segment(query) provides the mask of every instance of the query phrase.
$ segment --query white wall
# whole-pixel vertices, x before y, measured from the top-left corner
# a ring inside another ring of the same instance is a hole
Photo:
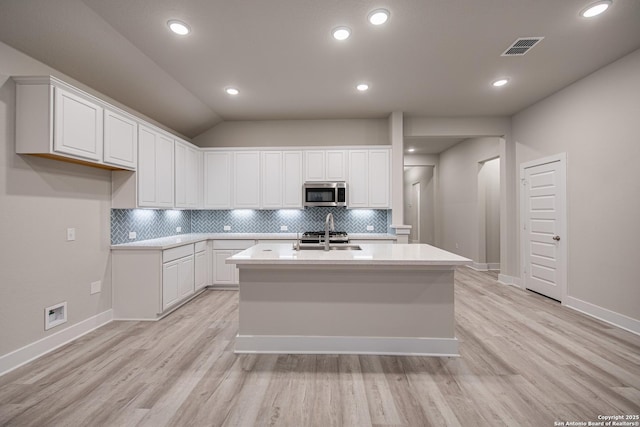
[[[436,245],[444,249],[472,259],[476,262],[480,262],[479,239],[479,226],[480,222],[478,196],[478,179],[479,163],[497,157],[500,152],[500,138],[493,137],[467,139],[445,151],[440,153],[438,173],[438,198],[436,203],[439,213],[436,228]]]
[[[111,308],[110,239],[110,214],[111,176],[109,171],[24,155],[15,155],[15,85],[9,75],[29,75],[60,74],[0,42],[0,154],[0,292],[0,356],[54,333]],[[68,323],[44,332],[44,308],[63,301],[68,301]],[[102,280],[102,293],[90,295],[90,282]],[[76,241],[66,242],[67,227],[76,227]]]
[[[345,119],[343,120],[277,120],[255,121],[238,121],[222,122],[193,139],[193,143],[202,147],[239,147],[306,146],[349,145],[389,145],[388,119]]]
[[[568,243],[568,295],[635,319],[640,318],[640,49],[628,55],[514,116],[513,121],[513,136],[516,143],[517,164],[562,152],[567,152],[567,189],[568,235],[562,237]],[[514,235],[514,243],[520,236]]]

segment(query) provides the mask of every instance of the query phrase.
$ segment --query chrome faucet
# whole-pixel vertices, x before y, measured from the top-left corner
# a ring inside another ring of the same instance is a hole
[[[328,213],[328,214],[325,220],[325,233],[324,250],[329,252],[330,248],[330,236],[329,232],[331,231],[335,231],[335,227],[334,220],[332,213]]]

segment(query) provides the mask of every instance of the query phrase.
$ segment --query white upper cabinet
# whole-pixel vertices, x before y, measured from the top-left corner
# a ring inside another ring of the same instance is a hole
[[[350,208],[364,208],[368,207],[368,192],[369,188],[368,179],[368,150],[349,150],[349,160],[348,194],[348,198],[349,198],[347,206]]]
[[[138,125],[136,121],[130,117],[107,108],[104,111],[104,162],[113,165],[135,170],[137,165],[137,151],[138,133],[137,129]]]
[[[16,84],[16,154],[32,154],[109,169],[121,169],[136,170],[137,121],[115,107],[89,94],[50,76],[42,77],[14,77]]]
[[[283,185],[282,208],[295,209],[302,208],[303,204],[302,192],[303,180],[303,174],[302,151],[284,151],[282,157],[283,169]]]
[[[388,208],[390,205],[390,149],[363,149],[361,150],[349,150],[349,163],[348,167],[349,173],[348,180],[349,208]]]
[[[139,126],[139,133],[138,194],[138,207],[159,207],[172,208],[174,204],[174,140],[166,135],[145,126]]]
[[[304,152],[305,158],[305,181],[346,181],[346,168],[347,158],[346,160],[347,150],[308,150]]]
[[[233,204],[235,208],[246,209],[256,209],[260,208],[260,194],[261,190],[260,181],[261,177],[260,170],[260,151],[239,151],[234,153],[234,165],[233,169],[234,185],[234,200]]]
[[[390,177],[390,149],[371,149],[369,152],[368,164],[369,202],[369,208],[386,208],[390,207],[390,190],[391,186]]]
[[[283,201],[283,160],[281,151],[266,151],[261,153],[262,168],[261,173],[262,177],[261,181],[262,185],[262,207],[265,209],[278,209],[282,207]]]
[[[231,189],[232,183],[231,168],[233,152],[211,151],[204,152],[204,209],[232,209],[231,198]]]
[[[54,151],[96,161],[102,161],[103,143],[103,108],[96,103],[72,91],[56,87],[55,90],[54,125],[55,134],[54,139]]]
[[[198,208],[200,199],[199,194],[201,175],[200,171],[201,167],[201,153],[190,144],[177,140],[175,142],[175,207],[194,209]]]
[[[282,208],[297,209],[302,207],[302,151],[264,151],[261,153],[262,169],[261,173],[262,193],[262,208],[267,209],[278,209]]]

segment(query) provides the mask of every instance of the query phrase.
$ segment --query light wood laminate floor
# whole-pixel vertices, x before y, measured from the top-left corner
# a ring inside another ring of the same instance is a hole
[[[311,355],[234,355],[233,347],[237,326],[238,293],[231,291],[207,291],[160,322],[114,322],[0,378],[0,425],[67,426],[216,426],[220,425],[343,426],[553,426],[555,421],[598,421],[598,415],[632,415],[640,413],[640,337],[590,318],[536,294],[497,284],[495,275],[462,268],[456,271],[456,332],[460,342],[461,358]]]

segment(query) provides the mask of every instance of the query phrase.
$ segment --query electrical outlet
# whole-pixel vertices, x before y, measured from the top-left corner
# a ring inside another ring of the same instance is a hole
[[[286,225],[281,225],[280,227],[280,231],[286,231],[288,230],[288,226]]]
[[[374,230],[374,226],[370,225],[367,225],[366,228],[367,231],[372,231]]]
[[[176,231],[177,233],[181,233],[182,229],[182,227],[178,226],[177,228],[176,226]]]
[[[455,243],[455,248],[458,249],[459,249],[459,244],[457,243]]]
[[[90,294],[92,295],[101,292],[101,281],[95,281],[90,284]]]
[[[129,234],[129,239],[131,239],[132,240],[137,238],[137,233],[134,231],[130,231]]]
[[[227,225],[226,224],[223,228],[224,231],[229,231],[231,230],[231,226]]]
[[[76,229],[74,228],[67,228],[67,241],[74,241],[76,238]]]

